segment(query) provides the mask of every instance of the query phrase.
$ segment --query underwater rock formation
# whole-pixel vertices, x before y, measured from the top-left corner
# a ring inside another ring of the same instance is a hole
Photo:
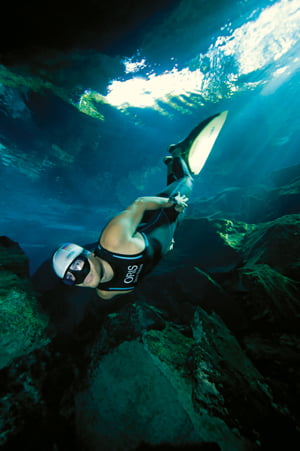
[[[17,243],[13,242],[9,238],[1,236],[0,241],[0,330],[0,369],[10,364],[15,358],[23,356],[32,352],[37,349],[46,345],[49,341],[46,330],[48,323],[48,317],[41,312],[32,286],[29,280],[28,261],[26,256]]]
[[[154,445],[164,442],[176,445],[199,443],[210,441],[223,443],[224,449],[242,449],[240,434],[232,432],[226,423],[222,396],[215,385],[217,373],[217,365],[212,366],[198,355],[197,350],[207,348],[207,353],[212,354],[209,343],[205,343],[206,327],[211,325],[203,312],[196,315],[194,326],[196,339],[189,328],[167,322],[151,307],[141,304],[131,306],[127,316],[129,323],[123,323],[117,315],[111,315],[102,330],[101,341],[115,343],[114,335],[124,336],[122,343],[112,348],[110,352],[99,359],[99,346],[95,348],[96,363],[91,361],[92,371],[87,388],[76,395],[76,418],[82,449],[100,449],[106,450],[120,449],[122,442],[125,449],[135,449],[143,442]],[[141,329],[135,338],[132,333],[127,333],[138,327]],[[95,412],[101,404],[100,412],[95,416]]]
[[[90,369],[86,387],[75,395],[75,411],[78,436],[82,449],[95,450],[101,446],[102,450],[135,449],[143,442],[154,446],[163,442],[174,445],[216,443],[223,450],[234,450],[255,449],[254,443],[264,445],[263,429],[267,418],[285,418],[284,412],[276,405],[264,378],[246,356],[235,338],[216,314],[208,315],[201,307],[195,310],[191,327],[166,321],[161,312],[143,304],[135,305],[126,308],[122,314],[111,314],[104,323],[97,343],[92,347]]]

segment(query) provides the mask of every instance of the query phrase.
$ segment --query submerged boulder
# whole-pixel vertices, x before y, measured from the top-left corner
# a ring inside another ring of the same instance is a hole
[[[300,246],[300,214],[293,215],[285,215],[273,221],[257,224],[253,230],[245,237],[242,250],[243,258],[247,265],[260,264],[267,264],[279,272],[300,282],[299,262]]]
[[[236,271],[239,289],[236,294],[248,317],[253,329],[258,327],[261,331],[267,328],[282,330],[297,330],[300,318],[300,287],[299,264],[300,242],[300,214],[288,215],[266,223],[257,224],[254,229],[245,236],[242,249],[243,263]]]
[[[296,281],[282,274],[266,264],[248,265],[240,270],[241,277],[246,290],[243,297],[244,305],[247,310],[248,316],[251,319],[252,327],[255,323],[257,328],[260,325],[262,329],[270,326],[282,328],[288,328],[297,329],[300,317],[299,286]]]
[[[28,354],[34,350],[47,344],[49,341],[46,330],[48,325],[48,317],[41,312],[38,304],[37,299],[28,277],[28,261],[26,256],[17,243],[12,241],[6,237],[0,237],[0,347],[0,368],[7,366],[16,358]]]
[[[276,431],[272,440],[263,433],[269,418],[286,421],[285,411],[276,403],[265,379],[253,365],[229,330],[216,314],[209,315],[199,308],[195,311],[192,327],[186,327],[165,320],[163,312],[145,304],[134,305],[117,314],[109,315],[98,335],[98,341],[92,347],[88,375],[83,388],[74,394],[76,427],[81,448],[87,451],[101,450],[135,450],[144,444],[155,446],[165,443],[176,446],[211,443],[218,444],[223,451],[250,450],[276,443]]]

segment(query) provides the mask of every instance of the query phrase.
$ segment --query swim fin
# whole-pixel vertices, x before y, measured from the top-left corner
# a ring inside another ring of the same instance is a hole
[[[196,126],[184,140],[175,145],[171,145],[169,148],[170,153],[174,156],[180,156],[184,158],[192,174],[199,174],[205,163],[224,124],[228,113],[228,111],[224,111],[224,112],[214,115],[206,119]]]

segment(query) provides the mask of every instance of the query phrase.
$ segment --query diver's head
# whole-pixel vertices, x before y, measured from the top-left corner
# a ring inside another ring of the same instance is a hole
[[[88,257],[93,254],[84,248],[73,243],[65,243],[60,246],[54,254],[52,259],[53,265],[54,270],[58,277],[61,278],[64,283],[68,285],[78,285],[82,284],[89,273],[91,269],[90,264]]]

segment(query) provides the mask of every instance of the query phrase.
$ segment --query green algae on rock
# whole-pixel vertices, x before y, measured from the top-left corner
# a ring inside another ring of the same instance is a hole
[[[0,266],[1,270],[0,275],[0,368],[7,366],[16,358],[28,354],[34,350],[47,344],[49,340],[46,333],[46,329],[48,325],[48,319],[46,315],[41,312],[30,282],[26,277],[27,270],[26,266],[27,260],[25,255],[18,246],[6,237],[1,237],[0,244]]]
[[[300,247],[300,214],[292,214],[283,216],[273,221],[257,224],[254,230],[249,233],[245,239],[242,251],[244,260],[247,261],[247,265],[260,264],[268,264],[277,270],[288,276],[295,278],[295,280],[299,280],[299,273],[291,275],[291,266],[299,261]]]
[[[261,321],[266,325],[270,323],[281,324],[286,321],[291,324],[295,320],[300,317],[299,291],[300,285],[294,280],[282,274],[266,264],[259,264],[251,266],[247,266],[241,270],[243,281],[246,287],[248,287],[250,295],[247,303],[252,312],[252,319],[255,321]]]

